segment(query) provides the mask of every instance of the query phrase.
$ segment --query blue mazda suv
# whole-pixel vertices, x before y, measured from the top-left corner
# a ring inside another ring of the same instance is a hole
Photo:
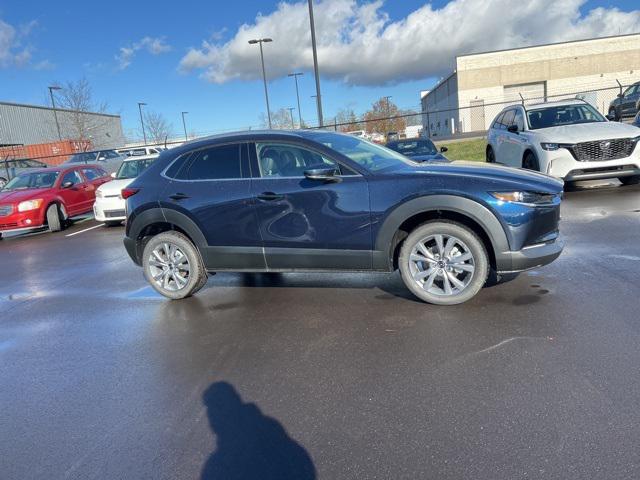
[[[135,263],[141,266],[151,286],[167,298],[180,299],[192,295],[205,285],[208,275],[217,272],[378,271],[389,272],[399,269],[405,285],[419,298],[432,304],[449,305],[461,303],[475,296],[484,285],[492,268],[496,273],[517,272],[547,264],[559,256],[563,247],[558,228],[563,183],[543,174],[495,165],[462,162],[442,163],[418,163],[397,152],[356,137],[325,131],[252,131],[215,136],[190,142],[166,152],[121,193],[127,204],[125,247]]]

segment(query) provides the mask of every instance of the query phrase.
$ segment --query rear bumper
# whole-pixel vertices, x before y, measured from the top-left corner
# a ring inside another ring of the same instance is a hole
[[[497,267],[498,273],[516,273],[546,265],[552,262],[561,255],[564,245],[564,238],[560,236],[554,240],[554,241],[526,247],[518,251],[503,252],[497,260]]]

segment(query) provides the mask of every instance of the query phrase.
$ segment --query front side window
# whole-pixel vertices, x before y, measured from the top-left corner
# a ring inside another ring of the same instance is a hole
[[[78,172],[74,170],[69,172],[65,174],[61,182],[61,186],[68,182],[72,182],[74,186],[83,183],[83,181]]]
[[[501,129],[507,129],[513,122],[515,115],[515,111],[512,109],[506,112],[501,122]]]
[[[307,136],[309,139],[322,144],[334,150],[347,157],[352,161],[370,171],[374,172],[402,165],[418,165],[407,157],[388,148],[373,143],[365,139],[328,132],[308,132],[302,134]]]
[[[51,188],[54,184],[60,173],[59,171],[47,172],[26,173],[15,177],[7,183],[2,190],[3,192],[16,190],[20,190],[42,188]]]
[[[196,151],[192,153],[192,157],[186,175],[186,180],[209,180],[238,179],[242,178],[241,157],[240,144],[229,144],[231,145],[216,146]]]
[[[503,111],[502,113],[498,114],[492,126],[492,128],[496,129],[500,129],[501,127],[501,122],[505,114]]]
[[[527,111],[527,117],[530,129],[539,129],[560,126],[584,123],[605,122],[606,120],[592,105],[586,104],[577,104],[553,106]]]
[[[628,98],[635,94],[636,93],[637,85],[633,85],[627,89],[624,93],[623,96],[624,98]]]
[[[523,131],[524,129],[524,117],[522,111],[519,109],[517,109],[515,115],[513,122],[518,128],[518,131]]]
[[[258,143],[256,146],[260,171],[262,177],[303,177],[306,170],[313,168],[325,167],[330,166],[336,169],[337,174],[342,173],[337,163],[321,154],[308,149],[286,144],[264,143]]]

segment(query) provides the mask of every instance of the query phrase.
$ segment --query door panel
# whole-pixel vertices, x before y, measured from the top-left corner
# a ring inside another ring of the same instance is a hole
[[[276,144],[263,144],[258,146],[258,166],[263,177],[254,179],[252,187],[265,252],[267,267],[273,269],[370,269],[372,244],[368,184],[365,178],[359,175],[337,175],[335,181],[311,180],[299,174],[306,169],[320,164],[336,167],[338,174],[344,172],[337,162],[303,146]],[[281,172],[286,172],[293,176],[284,176]]]
[[[64,188],[59,188],[59,195],[63,200],[65,204],[65,208],[69,216],[75,216],[84,213],[88,195],[86,191],[86,184],[83,179],[77,171],[70,171],[65,174],[60,183],[61,187],[65,182],[70,181],[74,182],[73,187],[62,189]]]

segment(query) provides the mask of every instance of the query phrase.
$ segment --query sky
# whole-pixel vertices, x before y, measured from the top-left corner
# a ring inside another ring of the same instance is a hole
[[[307,124],[316,124],[315,87],[306,1],[245,0],[230,2],[225,0],[165,2],[111,0],[110,2],[14,0],[0,3],[0,101],[34,104],[47,103],[47,86],[86,78],[92,87],[96,103],[106,102],[110,113],[121,114],[125,133],[132,138],[140,135],[138,101],[167,118],[177,134],[182,132],[181,112],[186,110],[187,131],[202,134],[261,126],[261,117],[266,112],[258,46],[246,43],[251,38],[271,37],[274,41],[264,46],[271,110],[296,106],[295,85],[286,74],[296,70],[305,73],[299,78],[302,115]],[[345,106],[362,115],[380,97],[389,95],[401,109],[419,109],[421,90],[427,90],[453,69],[456,55],[475,52],[591,37],[640,32],[640,3],[636,0],[437,0],[430,2],[415,0],[314,0],[324,116],[329,119]]]

